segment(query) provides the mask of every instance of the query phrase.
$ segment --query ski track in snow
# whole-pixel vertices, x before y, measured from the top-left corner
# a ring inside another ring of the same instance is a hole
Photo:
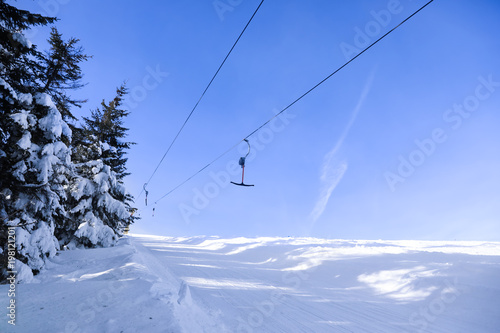
[[[497,332],[500,325],[500,243],[490,242],[376,241],[327,240],[311,238],[241,238],[224,239],[203,236],[178,238],[141,235],[132,235],[121,240],[116,247],[105,249],[77,250],[62,252],[37,276],[34,283],[16,285],[16,326],[8,325],[6,315],[0,323],[0,332],[262,332]],[[0,303],[5,310],[8,303],[8,286],[2,285],[0,289]]]

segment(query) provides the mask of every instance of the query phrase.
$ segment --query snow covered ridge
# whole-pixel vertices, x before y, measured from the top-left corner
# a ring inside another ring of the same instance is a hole
[[[181,238],[139,235],[123,238],[113,248],[64,251],[49,261],[45,269],[30,283],[16,285],[17,322],[15,327],[8,324],[5,317],[0,323],[0,332],[394,332],[498,332],[500,321],[498,302],[500,295],[500,242],[382,241],[330,240],[311,238],[278,238],[272,237],[250,238],[187,237]],[[9,286],[0,286],[0,305],[7,312]]]

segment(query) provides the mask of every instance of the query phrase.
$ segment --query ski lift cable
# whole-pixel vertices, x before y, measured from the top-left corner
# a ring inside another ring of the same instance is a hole
[[[413,17],[435,0],[431,0],[428,2],[397,25],[378,39],[368,46],[355,56],[349,60],[314,86],[292,102],[283,109],[261,125],[237,143],[192,175],[161,197],[155,201],[155,205],[156,204],[200,173],[210,166],[212,164],[224,156],[239,145],[240,143],[245,141],[277,117],[295,104],[322,84],[368,50],[369,49],[380,41],[394,31]]]
[[[147,181],[144,185],[142,190],[139,194],[137,198],[139,198],[143,192],[158,170],[160,166],[169,152],[179,136],[201,101],[206,93],[218,74],[228,58],[246,30],[257,13],[264,1],[262,0],[245,26],[220,65],[203,92],[182,125],[159,162],[151,175]]]
[[[216,161],[220,159],[239,145],[240,143],[245,141],[245,139],[243,139],[228,149],[210,162],[195,173],[179,184],[172,189],[154,202],[155,205],[161,200],[163,199],[193,178],[197,175],[202,172],[212,164],[216,162]]]
[[[364,53],[369,49],[380,41],[414,16],[422,10],[427,6],[435,0],[431,0],[412,14],[402,21],[396,26],[382,36],[364,49],[359,53],[351,59],[338,68],[333,72],[321,81],[291,103],[271,118],[244,138],[247,139],[268,124],[274,119],[291,107],[322,84],[330,78],[352,62]]]

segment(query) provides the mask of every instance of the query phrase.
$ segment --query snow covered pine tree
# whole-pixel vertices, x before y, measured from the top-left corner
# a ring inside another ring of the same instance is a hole
[[[44,25],[54,22],[54,18],[45,17],[15,8],[0,0],[0,129],[1,133],[0,148],[0,178],[1,208],[5,217],[1,222],[3,238],[5,228],[16,225],[16,265],[18,280],[31,280],[33,272],[40,270],[47,258],[56,254],[59,244],[54,235],[55,226],[66,216],[64,205],[69,174],[71,169],[70,148],[62,141],[71,142],[71,130],[64,121],[49,95],[41,92],[36,60],[40,56],[35,47],[27,40],[22,31],[35,25]],[[3,253],[7,242],[2,242]],[[1,265],[2,275],[5,271],[5,267]]]
[[[49,51],[43,54],[38,53],[38,62],[40,69],[40,77],[41,91],[51,96],[64,121],[66,122],[72,131],[72,142],[66,142],[72,146],[81,144],[79,139],[82,135],[82,129],[73,124],[77,119],[71,112],[71,107],[76,107],[80,108],[85,101],[72,99],[66,92],[78,89],[84,86],[81,80],[83,76],[80,67],[80,63],[87,60],[92,57],[85,54],[82,47],[78,45],[79,40],[75,38],[71,38],[67,41],[63,40],[62,36],[55,27],[52,27],[48,42],[50,46]],[[54,233],[61,246],[63,246],[70,242],[75,232],[77,231],[81,221],[70,218],[66,218],[56,225]],[[71,202],[66,202],[66,211],[72,210]],[[72,173],[72,180],[78,170],[73,166]]]
[[[71,211],[74,220],[84,221],[74,235],[76,239],[74,243],[89,246],[108,246],[113,245],[119,235],[123,233],[124,229],[136,219],[131,213],[135,210],[131,207],[132,197],[125,190],[123,179],[127,174],[125,152],[133,143],[122,141],[128,129],[123,126],[123,120],[129,113],[121,108],[126,89],[123,84],[117,91],[117,96],[108,104],[102,102],[102,110],[98,109],[92,111],[90,119],[84,117],[85,125],[83,131],[83,137],[79,138],[79,144],[74,146],[73,155],[79,175],[73,181],[71,187],[71,195],[74,201],[74,207]]]
[[[103,103],[106,122],[102,117],[99,127],[92,129],[88,126],[82,129],[69,122],[75,119],[70,110],[72,106],[80,107],[83,102],[71,99],[65,91],[82,87],[79,63],[89,58],[77,44],[78,40],[73,38],[66,42],[54,27],[51,32],[49,53],[43,54],[22,34],[24,30],[36,25],[46,25],[54,22],[55,18],[45,17],[15,8],[0,0],[0,261],[0,282],[5,280],[7,253],[7,231],[14,227],[16,231],[15,253],[18,282],[31,280],[44,264],[60,247],[69,243],[87,246],[111,246],[125,227],[136,219],[131,216],[132,197],[125,192],[122,179],[126,174],[124,150],[129,148],[131,143],[121,142],[127,129],[122,127],[122,120],[128,113],[120,109],[121,99],[126,92],[123,86],[119,94],[108,106]],[[109,133],[103,138],[102,133]]]

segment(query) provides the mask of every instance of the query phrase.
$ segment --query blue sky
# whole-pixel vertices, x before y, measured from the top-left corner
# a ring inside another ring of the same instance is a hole
[[[417,0],[385,1],[274,1],[266,0],[148,186],[148,207],[142,193],[136,203],[142,219],[131,229],[136,232],[181,236],[186,235],[254,236],[267,235],[367,239],[463,239],[500,240],[500,40],[499,1],[437,0],[249,139],[253,152],[248,158],[245,179],[256,187],[246,188],[229,185],[229,180],[240,181],[240,169],[234,166],[247,149],[244,144],[226,154],[204,171],[154,205],[159,198],[235,144],[353,56],[361,48],[379,38],[426,2]],[[77,115],[86,115],[104,99],[113,99],[115,88],[126,80],[130,89],[128,105],[132,113],[127,122],[134,146],[129,155],[129,176],[125,181],[130,192],[137,198],[171,141],[260,1],[81,1],[44,0],[16,2],[18,6],[60,18],[57,26],[64,37],[76,36],[93,59],[83,65],[85,87],[76,94],[89,100]],[[29,35],[42,49],[49,30],[40,28]]]

